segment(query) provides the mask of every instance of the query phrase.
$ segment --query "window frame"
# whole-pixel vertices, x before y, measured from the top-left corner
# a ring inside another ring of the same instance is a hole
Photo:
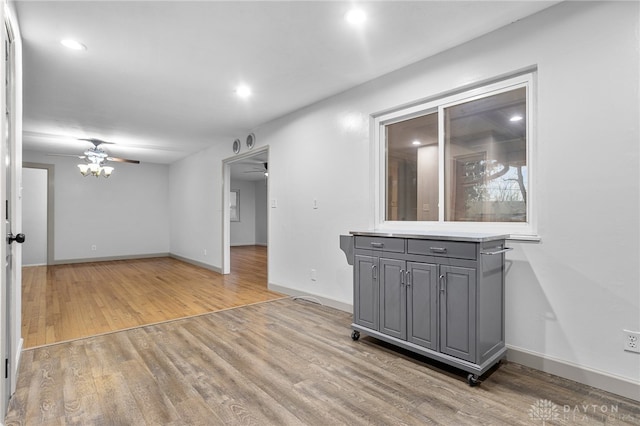
[[[535,133],[536,123],[535,83],[536,71],[527,73],[476,86],[465,90],[458,90],[383,112],[372,116],[372,198],[374,202],[374,225],[376,230],[387,231],[397,230],[408,231],[478,232],[506,234],[512,239],[525,240],[539,240],[537,233],[537,200],[535,184],[536,166],[535,145],[536,137]],[[444,112],[446,108],[516,89],[522,87],[526,88],[526,122],[527,190],[527,220],[523,222],[457,222],[444,220],[445,198],[445,156]],[[438,193],[439,201],[438,205],[439,221],[386,221],[386,181],[387,175],[386,126],[435,112],[438,113],[439,186]]]
[[[229,208],[229,212],[230,222],[240,222],[240,190],[236,189],[231,189],[230,191]]]

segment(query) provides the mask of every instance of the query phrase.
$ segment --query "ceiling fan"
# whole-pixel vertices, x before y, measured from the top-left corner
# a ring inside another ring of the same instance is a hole
[[[105,177],[109,177],[112,173],[114,168],[108,165],[107,162],[117,162],[139,164],[140,161],[109,156],[100,146],[104,144],[113,144],[113,143],[94,138],[78,139],[80,140],[90,142],[94,146],[87,149],[82,155],[62,154],[51,154],[49,155],[68,156],[72,156],[80,159],[84,159],[85,163],[77,164],[81,174],[85,176],[91,175],[97,177],[102,174]]]
[[[260,163],[262,164],[263,168],[256,168],[253,170],[244,171],[244,173],[260,173],[264,174],[265,177],[268,177],[268,164],[269,163],[265,162]]]

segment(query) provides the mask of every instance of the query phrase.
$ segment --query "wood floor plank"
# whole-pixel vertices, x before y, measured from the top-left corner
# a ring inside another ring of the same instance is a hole
[[[506,361],[485,375],[480,386],[472,388],[467,385],[465,373],[396,348],[364,335],[357,343],[350,339],[351,315],[320,305],[289,299],[278,300],[42,347],[24,350],[17,387],[5,420],[7,425],[59,424],[126,425],[422,425],[522,425],[541,424],[570,425],[640,425],[640,403]],[[540,400],[549,400],[556,406],[556,418],[532,418],[531,408]],[[610,412],[565,413],[563,406],[605,407]]]
[[[231,275],[223,275],[171,258],[160,258],[62,265],[23,267],[22,308],[22,332],[25,348],[33,347],[170,320],[279,298],[283,295],[267,290],[267,248],[260,246],[243,246],[231,248]]]
[[[145,259],[141,261],[109,262],[28,269],[23,276],[23,332],[28,343],[22,355],[17,389],[5,420],[7,425],[59,424],[212,425],[295,425],[374,424],[529,425],[540,421],[531,417],[530,410],[537,400],[551,400],[558,407],[558,418],[545,419],[546,424],[640,424],[640,403],[507,362],[487,374],[481,387],[467,387],[464,373],[365,336],[355,343],[350,338],[351,315],[309,302],[288,300],[266,290],[266,251],[264,247],[243,247],[232,250],[232,275],[224,276],[171,259]],[[616,408],[607,418],[598,412],[566,413],[563,408],[587,405]],[[113,333],[52,345],[56,342],[96,333]],[[199,315],[168,322],[164,321],[191,315]],[[241,308],[228,308],[271,300]]]

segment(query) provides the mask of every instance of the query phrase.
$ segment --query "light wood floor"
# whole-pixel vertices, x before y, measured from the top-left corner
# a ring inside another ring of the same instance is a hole
[[[159,258],[49,266],[23,267],[22,319],[22,334],[25,348],[48,344],[185,317],[278,298],[283,296],[267,290],[267,248],[259,246],[232,247],[231,274],[226,276],[171,258]]]
[[[351,315],[334,309],[287,298],[155,325],[23,351],[17,391],[11,400],[6,425],[300,425],[536,425],[567,424],[590,425],[602,424],[629,425],[640,423],[640,404],[605,392],[511,363],[504,363],[483,377],[480,387],[469,388],[465,374],[391,348],[367,336],[354,343],[350,337]],[[537,409],[543,401],[549,401],[546,411]]]

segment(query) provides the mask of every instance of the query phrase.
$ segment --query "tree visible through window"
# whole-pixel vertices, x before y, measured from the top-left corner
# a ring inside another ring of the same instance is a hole
[[[444,109],[445,139],[445,194],[449,194],[445,207],[445,220],[450,221],[494,222],[526,222],[526,189],[527,185],[526,132],[526,88],[512,90],[449,107]],[[447,164],[452,166],[447,169]]]

